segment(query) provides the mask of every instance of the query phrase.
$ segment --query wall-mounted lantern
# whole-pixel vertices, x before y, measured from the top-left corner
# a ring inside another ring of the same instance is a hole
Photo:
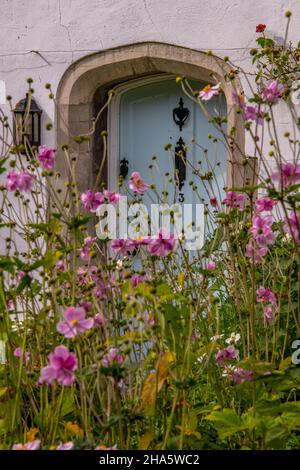
[[[14,115],[14,140],[17,145],[26,144],[32,146],[38,147],[41,143],[41,117],[42,111],[39,107],[34,99],[27,93],[25,98],[19,101],[16,105],[13,111]]]

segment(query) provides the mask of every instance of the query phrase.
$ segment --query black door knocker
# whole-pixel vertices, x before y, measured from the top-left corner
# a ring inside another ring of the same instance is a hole
[[[184,107],[184,103],[182,97],[180,97],[179,104],[179,106],[173,109],[173,117],[174,121],[179,127],[180,131],[182,131],[182,128],[185,124],[189,116],[189,112],[188,108]]]

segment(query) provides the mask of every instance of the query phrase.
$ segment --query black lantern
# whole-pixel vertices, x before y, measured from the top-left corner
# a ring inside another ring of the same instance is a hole
[[[27,93],[25,98],[19,101],[16,105],[14,111],[14,140],[17,145],[28,145],[38,147],[41,143],[41,117],[42,111],[39,107],[34,99]]]

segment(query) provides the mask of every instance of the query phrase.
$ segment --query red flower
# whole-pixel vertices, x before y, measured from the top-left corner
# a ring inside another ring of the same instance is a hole
[[[256,33],[263,33],[265,31],[266,27],[266,25],[264,24],[258,24],[256,27]]]

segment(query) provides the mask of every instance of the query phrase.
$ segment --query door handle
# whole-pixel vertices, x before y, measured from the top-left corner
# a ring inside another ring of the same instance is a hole
[[[175,176],[179,190],[180,192],[182,188],[186,179],[186,148],[185,143],[182,138],[183,137],[180,137],[176,144],[175,151]]]
[[[120,176],[124,179],[125,179],[127,175],[129,170],[128,167],[128,163],[129,163],[127,159],[123,158],[124,159],[120,160],[120,172],[119,170]]]

